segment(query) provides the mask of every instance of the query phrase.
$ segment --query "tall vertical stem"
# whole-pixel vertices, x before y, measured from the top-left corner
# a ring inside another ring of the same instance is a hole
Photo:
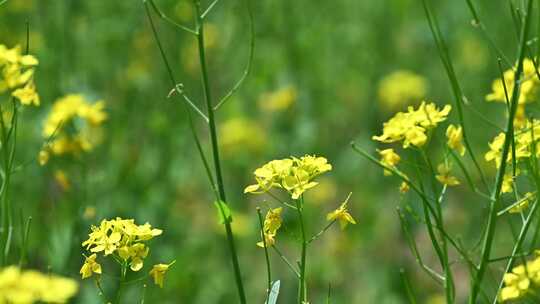
[[[202,84],[207,108],[207,112],[212,151],[215,173],[218,190],[219,198],[223,203],[227,203],[224,187],[219,153],[218,140],[215,122],[215,118],[210,90],[204,42],[204,23],[202,17],[202,12],[200,4],[200,0],[193,0],[196,11],[196,21],[198,48],[201,72],[202,76]],[[236,283],[240,300],[240,303],[245,304],[246,300],[237,253],[234,241],[234,238],[230,221],[224,221],[225,228],[233,266]]]
[[[300,223],[301,231],[301,254],[300,269],[300,273],[298,291],[298,304],[307,303],[306,284],[305,275],[306,263],[307,243],[305,230],[303,216],[303,197],[299,200],[297,200],[297,210],[298,218]]]

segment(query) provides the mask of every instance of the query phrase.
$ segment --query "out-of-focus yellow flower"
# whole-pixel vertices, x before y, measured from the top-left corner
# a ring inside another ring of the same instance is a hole
[[[96,215],[96,208],[93,206],[88,206],[84,208],[83,215],[82,215],[85,220],[89,220],[94,218]]]
[[[502,193],[511,193],[513,190],[513,177],[512,173],[505,173],[504,177],[503,178],[501,190]]]
[[[43,166],[48,163],[48,162],[50,158],[50,154],[49,152],[45,150],[41,150],[39,153],[38,157],[38,161],[41,166]]]
[[[524,104],[534,102],[537,96],[540,83],[540,81],[536,75],[536,71],[534,63],[531,59],[525,58],[523,62],[523,72],[520,90],[520,95],[518,99],[518,104]],[[511,100],[511,96],[514,86],[514,69],[509,69],[503,73],[504,85],[502,79],[497,79],[493,81],[492,88],[492,92],[486,96],[486,100],[490,101],[506,103],[507,98]],[[505,91],[505,86],[506,88],[506,94]]]
[[[94,273],[98,274],[102,274],[102,269],[100,264],[96,262],[97,254],[94,253],[86,258],[84,263],[80,270],[80,274],[82,275],[82,279],[85,279],[92,276]]]
[[[435,104],[431,103],[422,102],[418,109],[414,109],[413,107],[409,107],[407,112],[399,112],[388,121],[383,124],[383,134],[379,136],[372,136],[373,140],[388,143],[403,141],[403,147],[407,148],[411,145],[418,147],[423,146],[427,140],[426,130],[434,128],[441,122],[446,120],[447,116],[451,110],[451,106],[447,105],[441,110],[437,108]]]
[[[378,99],[387,110],[394,110],[400,107],[400,106],[409,104],[414,101],[419,100],[425,97],[427,89],[427,82],[425,78],[413,72],[406,70],[398,70],[386,76],[379,82],[378,89]]]
[[[530,203],[534,198],[534,194],[530,192],[528,192],[511,208],[510,208],[508,212],[511,213],[520,213],[527,209]]]
[[[263,235],[265,240],[257,243],[257,246],[264,248],[265,242],[268,247],[275,244],[275,237],[277,233],[277,230],[281,227],[282,223],[281,213],[284,210],[280,207],[278,208],[268,210],[264,221],[263,228]]]
[[[442,163],[437,166],[438,175],[436,175],[436,179],[442,184],[448,186],[455,186],[460,184],[459,180],[454,176],[450,175],[450,166],[444,163]]]
[[[281,88],[276,91],[272,92],[263,93],[260,97],[258,102],[261,109],[267,112],[277,112],[285,110],[289,108],[297,99],[297,95],[298,95],[296,87],[291,85]]]
[[[351,194],[349,194],[344,202],[343,202],[339,208],[327,214],[327,221],[333,222],[334,221],[339,221],[341,229],[345,229],[348,224],[356,224],[356,222],[349,212],[347,208],[347,205],[349,200],[351,196]]]
[[[71,279],[49,274],[43,274],[37,271],[31,270],[22,270],[15,266],[10,266],[0,270],[0,303],[26,304],[37,303],[65,303],[77,293],[78,289],[78,285],[76,281]]]
[[[406,182],[402,182],[400,185],[399,190],[402,193],[406,193],[410,190],[410,186]]]
[[[56,181],[65,192],[71,188],[71,184],[67,175],[64,170],[56,170],[54,173],[54,177]]]
[[[32,105],[39,106],[40,102],[40,99],[35,86],[33,78],[35,70],[35,66],[39,64],[38,60],[32,55],[22,55],[20,45],[10,49],[0,43],[0,94],[9,91],[12,96],[20,101],[24,105]]]
[[[378,151],[381,157],[381,163],[386,166],[393,168],[395,168],[400,161],[401,159],[399,155],[392,149],[390,148],[391,149],[386,149]],[[387,176],[393,175],[391,171],[387,169],[384,170],[384,175]]]
[[[284,189],[291,195],[292,199],[297,199],[307,190],[316,186],[318,184],[312,180],[321,174],[331,170],[332,166],[328,163],[327,158],[307,155],[300,158],[295,157],[272,161],[255,170],[254,174],[257,183],[246,187],[243,193],[253,193],[257,194],[266,192],[272,188],[279,188]]]
[[[133,219],[125,219],[117,218],[112,220],[102,220],[99,227],[93,226],[91,228],[92,232],[89,234],[89,238],[82,243],[82,246],[93,253],[98,253],[102,252],[104,256],[114,254],[129,264],[132,271],[139,271],[143,266],[143,261],[149,253],[149,248],[144,245],[144,242],[162,234],[162,230],[153,228],[150,224],[146,223],[142,225],[136,225]]]
[[[185,45],[181,52],[181,60],[185,68],[189,73],[194,74],[198,71],[199,66],[198,51],[198,44],[196,40],[193,40],[192,42]],[[219,30],[217,26],[211,23],[205,23],[204,29],[204,33],[205,37],[204,42],[205,48],[207,52],[211,52],[218,47],[221,36],[222,35]]]
[[[463,143],[463,130],[461,126],[456,126],[452,124],[450,125],[449,125],[446,131],[447,141],[447,145],[452,149],[456,151],[462,156],[465,154],[465,147]]]
[[[329,177],[323,176],[318,179],[318,183],[317,187],[312,188],[310,192],[310,202],[317,204],[321,204],[329,201],[336,197],[337,190],[337,186],[335,181]]]
[[[523,128],[515,129],[514,134],[515,150],[516,162],[527,159],[532,155],[533,151],[536,151],[536,157],[540,157],[540,150],[537,146],[540,141],[540,120],[528,120]],[[497,168],[500,166],[502,159],[502,154],[505,138],[505,133],[500,132],[489,144],[490,150],[486,153],[484,157],[486,161],[494,161]],[[507,162],[511,162],[513,157],[512,153],[508,153]]]
[[[511,272],[504,274],[503,278],[504,286],[500,291],[497,299],[501,302],[516,300],[527,294],[532,284],[536,285],[540,284],[540,258],[536,257],[534,260],[528,261],[525,264],[514,267]]]
[[[244,151],[253,153],[262,151],[265,147],[267,143],[266,133],[264,129],[255,121],[244,118],[234,118],[224,122],[221,127],[220,145],[225,155],[236,155],[241,152]]]
[[[153,279],[155,284],[159,286],[161,288],[163,288],[165,275],[171,265],[172,266],[175,262],[174,260],[172,263],[166,264],[158,264],[154,265],[152,269],[150,270],[149,274]]]
[[[40,163],[45,165],[46,161],[42,162],[42,158],[47,154],[60,155],[70,154],[77,155],[82,152],[91,151],[98,142],[98,139],[94,135],[99,133],[99,127],[107,118],[107,114],[104,110],[105,105],[104,101],[99,101],[92,103],[88,102],[82,95],[72,94],[59,99],[54,103],[51,111],[47,117],[44,124],[43,133],[44,138],[51,139],[47,144],[40,152]]]

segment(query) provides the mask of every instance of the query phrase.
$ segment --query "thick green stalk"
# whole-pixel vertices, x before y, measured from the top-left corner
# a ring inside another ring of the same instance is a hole
[[[209,82],[204,41],[204,25],[201,8],[199,0],[194,0],[194,3],[196,11],[196,27],[199,57],[202,79],[202,84],[206,101],[209,130],[213,157],[216,182],[220,199],[223,203],[227,203],[224,186],[220,158],[219,154],[218,137],[216,127]],[[233,266],[236,283],[241,304],[246,303],[246,299],[243,285],[242,278],[231,225],[230,221],[224,221],[225,228]]]
[[[532,0],[528,0],[527,10],[525,17],[525,22],[521,30],[519,52],[518,63],[516,72],[510,107],[510,111],[507,123],[506,134],[502,152],[500,166],[496,178],[496,185],[491,198],[489,210],[488,221],[484,244],[483,246],[481,260],[478,269],[477,275],[473,278],[473,282],[469,299],[469,304],[475,304],[489,261],[495,232],[497,216],[497,203],[499,202],[504,175],[506,170],[506,166],[512,140],[514,133],[514,119],[520,93],[520,80],[522,76],[523,68],[523,62],[525,54],[527,37],[530,23],[532,6]]]

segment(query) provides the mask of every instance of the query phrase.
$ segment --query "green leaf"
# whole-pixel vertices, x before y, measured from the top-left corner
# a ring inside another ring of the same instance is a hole
[[[280,285],[280,280],[276,280],[272,285],[272,287],[267,300],[266,304],[276,304],[279,293]]]
[[[221,224],[230,223],[232,222],[232,214],[230,209],[228,206],[228,204],[220,200],[221,201],[215,201],[214,204],[216,206],[218,214],[218,217]]]

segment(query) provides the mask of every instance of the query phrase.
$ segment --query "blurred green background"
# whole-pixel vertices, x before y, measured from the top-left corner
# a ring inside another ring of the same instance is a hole
[[[149,26],[142,1],[10,0],[0,7],[0,45],[26,45],[26,20],[30,28],[30,52],[40,59],[35,80],[43,102],[40,108],[25,108],[21,118],[17,163],[23,165],[14,178],[13,198],[17,214],[33,217],[28,266],[77,278],[82,259],[80,244],[86,237],[91,224],[116,216],[147,222],[164,230],[164,234],[151,242],[151,254],[146,263],[176,261],[162,290],[149,283],[146,295],[146,303],[235,303],[237,298],[223,229],[217,222],[213,199],[189,130],[185,109],[176,98],[167,99],[170,83]],[[256,35],[252,72],[240,90],[217,114],[227,194],[235,216],[233,224],[249,300],[253,303],[264,303],[266,277],[263,251],[255,245],[259,237],[255,207],[264,205],[263,197],[243,195],[243,188],[252,182],[252,171],[271,159],[308,154],[325,155],[334,166],[334,170],[320,178],[321,185],[307,194],[308,228],[313,234],[325,224],[325,214],[334,209],[351,192],[350,210],[359,223],[342,232],[335,226],[314,244],[307,259],[311,303],[323,303],[330,283],[333,303],[406,303],[405,291],[398,272],[404,268],[421,303],[440,303],[441,290],[419,269],[403,239],[395,209],[399,204],[416,201],[413,196],[398,194],[398,180],[382,176],[382,171],[350,150],[351,139],[375,154],[376,145],[371,139],[395,110],[402,110],[424,97],[440,104],[453,103],[453,97],[419,0],[358,0],[313,1],[266,0],[252,2]],[[484,98],[498,72],[496,56],[481,33],[471,25],[471,16],[465,1],[432,1],[468,102],[485,114],[502,122],[502,106],[486,105]],[[109,117],[105,124],[103,141],[97,149],[78,158],[55,160],[41,168],[35,159],[43,141],[41,134],[42,123],[54,100],[68,93],[82,93],[90,100],[104,99]],[[249,23],[243,1],[220,1],[207,20],[207,44],[213,96],[222,96],[242,74],[248,55]],[[203,107],[195,39],[154,18],[176,76],[191,97]],[[454,189],[446,211],[449,230],[470,245],[479,234],[478,225],[484,206],[463,187]],[[491,37],[509,58],[514,58],[517,37],[506,1],[474,1]],[[383,78],[398,70],[407,70],[423,78],[418,98],[391,104],[379,92]],[[190,0],[155,0],[162,10],[179,23],[192,25],[193,13]],[[296,219],[287,213],[277,242],[293,261],[298,255]],[[280,303],[291,303],[295,297],[297,281],[273,254],[274,277],[281,280]],[[467,117],[479,152],[487,150],[487,142],[497,132],[469,113]],[[90,280],[83,282],[76,303],[99,303],[96,288]],[[426,263],[436,264],[424,230],[413,227]],[[125,303],[136,303],[142,289],[135,285],[127,291]],[[457,265],[458,289],[466,292],[466,272]],[[196,123],[208,152],[207,127],[200,122]],[[58,178],[58,169],[65,173],[69,185]],[[105,283],[116,274],[104,274]],[[450,121],[458,122],[454,112]],[[106,264],[105,271],[116,268]]]

